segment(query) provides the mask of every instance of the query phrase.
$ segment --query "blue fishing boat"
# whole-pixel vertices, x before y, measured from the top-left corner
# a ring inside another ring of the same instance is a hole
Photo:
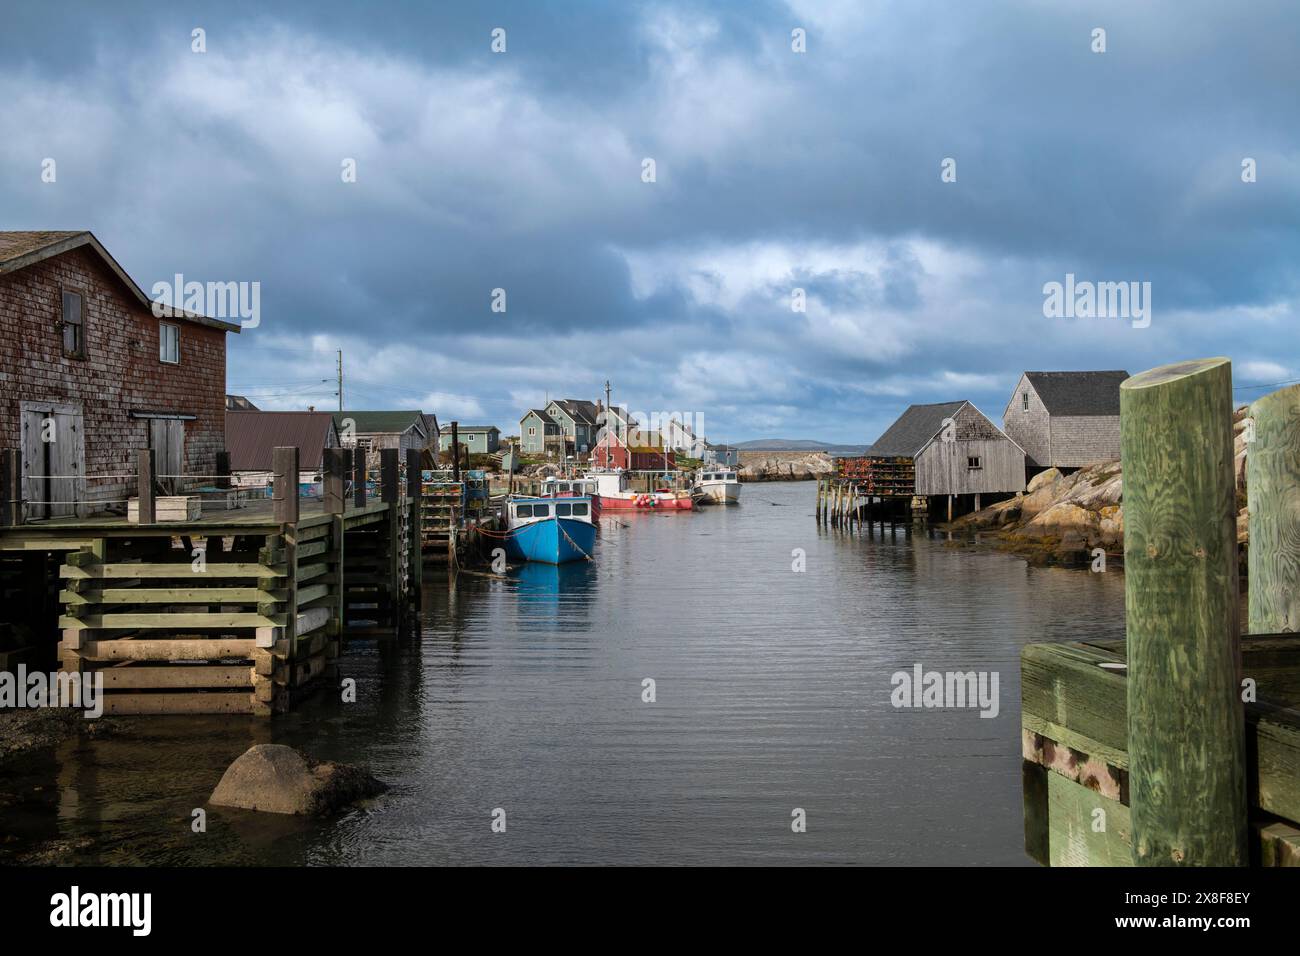
[[[590,497],[550,498],[511,498],[508,507],[508,535],[506,539],[507,553],[512,559],[557,564],[590,558],[595,550],[596,526],[592,519],[592,505]]]

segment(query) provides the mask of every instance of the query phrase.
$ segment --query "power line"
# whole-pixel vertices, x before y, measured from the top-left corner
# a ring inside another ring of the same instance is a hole
[[[1255,385],[1234,386],[1233,390],[1250,390],[1279,387],[1292,384],[1300,383],[1300,379],[1279,382]]]

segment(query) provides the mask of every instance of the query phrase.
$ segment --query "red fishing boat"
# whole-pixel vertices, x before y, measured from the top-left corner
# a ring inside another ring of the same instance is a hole
[[[694,511],[694,501],[689,491],[677,491],[667,488],[658,488],[651,492],[638,492],[628,489],[626,472],[592,472],[587,475],[587,480],[596,482],[597,496],[603,510],[618,511]]]

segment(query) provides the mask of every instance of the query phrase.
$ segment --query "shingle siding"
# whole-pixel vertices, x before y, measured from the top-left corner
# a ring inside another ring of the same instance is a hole
[[[1020,379],[1004,414],[1004,432],[1025,449],[1027,464],[1032,467],[1076,468],[1101,460],[1119,458],[1120,430],[1118,414],[1065,415],[1051,413],[1027,372]],[[1125,372],[1099,373],[1036,373],[1056,376],[1055,383],[1072,381],[1071,376],[1077,375],[1081,383],[1093,392],[1076,398],[1076,402],[1086,400],[1099,407],[1110,402],[1112,386],[1118,395],[1118,382]],[[1027,393],[1030,406],[1025,410],[1022,397]]]
[[[80,405],[84,423],[84,474],[131,474],[136,470],[137,452],[149,446],[149,421],[129,414],[134,410],[181,412],[197,416],[184,424],[184,473],[210,477],[216,470],[216,453],[224,448],[226,356],[226,331],[175,319],[180,328],[180,364],[166,364],[159,361],[159,319],[122,285],[118,277],[86,246],[0,276],[0,445],[22,448],[20,404],[26,402]],[[84,294],[85,359],[65,357],[61,336],[62,288],[66,286]],[[86,500],[124,499],[134,488],[122,482],[86,481]]]
[[[1032,466],[1043,467],[1049,466],[1051,455],[1050,415],[1027,376],[1023,375],[1018,383],[1004,417],[1004,432],[1025,450],[1027,463]],[[1029,407],[1025,410],[1022,396],[1027,394]]]
[[[1100,460],[1116,459],[1120,458],[1120,416],[1082,416],[1078,417],[1053,417],[1051,423],[1052,465],[1056,467],[1081,467]]]
[[[1025,485],[1025,456],[1021,449],[1008,439],[973,406],[966,404],[954,415],[953,441],[934,439],[915,459],[915,490],[918,495],[935,495],[1014,492],[1023,490]],[[972,456],[980,457],[980,467],[972,470],[967,463]]]

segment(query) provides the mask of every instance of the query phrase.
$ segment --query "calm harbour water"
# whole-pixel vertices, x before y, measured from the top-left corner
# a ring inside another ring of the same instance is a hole
[[[357,679],[356,704],[323,691],[290,716],[270,723],[241,718],[134,719],[105,739],[71,743],[0,766],[0,837],[10,851],[27,852],[57,840],[79,848],[68,862],[120,864],[811,864],[1022,864],[1018,653],[1024,643],[1123,635],[1123,575],[1034,567],[1003,553],[948,544],[941,535],[841,533],[815,526],[813,483],[745,485],[742,505],[690,514],[605,516],[594,564],[516,569],[509,581],[463,575],[453,590],[439,568],[427,569],[420,634],[350,642],[340,675]],[[286,742],[316,757],[363,765],[393,787],[388,794],[329,822],[210,808],[207,833],[193,834],[189,823],[231,761],[254,742]],[[971,710],[902,710],[890,705],[891,675],[918,663],[928,670],[993,671],[1000,675],[1000,713],[990,720]],[[806,810],[807,833],[791,832],[791,810]],[[492,811],[506,809],[506,833],[492,833]],[[644,678],[655,680],[656,703],[641,702]],[[795,548],[806,552],[806,572],[791,571]]]

